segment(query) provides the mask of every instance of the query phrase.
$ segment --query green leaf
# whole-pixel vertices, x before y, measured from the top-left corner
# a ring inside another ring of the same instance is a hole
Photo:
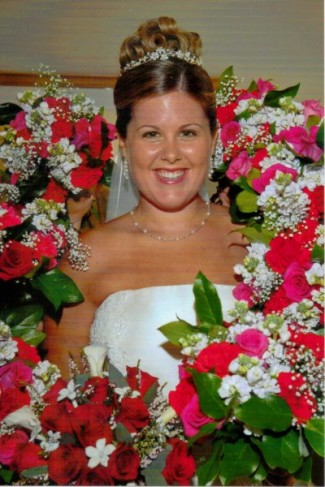
[[[194,369],[188,369],[193,378],[198,391],[200,407],[202,411],[208,416],[215,419],[220,419],[225,417],[226,415],[227,408],[223,401],[220,397],[218,393],[221,383],[221,379],[217,375],[210,373],[202,373],[198,372]]]
[[[322,149],[324,149],[324,120],[321,124],[317,133],[316,140],[317,145]]]
[[[110,361],[108,367],[109,377],[109,381],[117,386],[121,388],[128,387],[128,383],[125,377]]]
[[[254,192],[246,190],[242,190],[237,196],[236,199],[236,203],[240,211],[244,213],[250,213],[255,212],[258,210],[257,201],[257,194]]]
[[[23,340],[31,345],[36,346],[37,346],[46,338],[46,334],[43,332],[36,329],[31,329],[21,328],[18,326],[11,328],[12,336],[16,337],[20,337]]]
[[[203,463],[198,467],[197,471],[198,481],[198,485],[209,485],[209,483],[216,479],[219,474],[220,466],[220,462],[221,456],[223,452],[223,446],[221,442],[218,442],[213,445],[212,450],[207,461]]]
[[[305,430],[304,428],[305,435],[311,447],[317,454],[321,456],[325,456],[325,451],[324,447],[325,443],[324,436],[324,418],[316,418],[310,420],[306,423]]]
[[[42,319],[44,314],[44,309],[41,305],[36,304],[30,305],[22,306],[3,311],[0,314],[1,319],[6,322],[7,326],[13,327],[19,325],[19,326],[29,328],[37,326]]]
[[[224,446],[224,454],[220,464],[220,478],[224,485],[230,484],[230,482],[236,479],[250,477],[257,469],[260,461],[259,456],[253,449],[251,445],[243,440],[240,440],[235,443],[226,443]]]
[[[21,471],[21,475],[27,479],[32,479],[38,476],[47,474],[48,472],[48,468],[46,465],[42,465],[44,466],[35,467]]]
[[[225,81],[233,76],[233,66],[229,66],[222,72],[219,78],[220,82],[221,82]]]
[[[275,108],[280,106],[279,103],[280,99],[284,97],[289,97],[289,96],[293,98],[297,95],[300,85],[301,84],[297,84],[297,85],[292,86],[283,90],[272,90],[266,94],[264,101],[265,106],[273,107]]]
[[[188,446],[192,446],[198,439],[208,436],[215,432],[216,430],[217,423],[213,422],[209,423],[207,423],[202,426],[199,431],[195,435],[188,439]]]
[[[171,451],[171,447],[168,445],[166,449],[160,453],[156,459],[142,472],[145,478],[145,485],[152,486],[163,486],[168,485],[165,479],[161,473],[165,466],[166,462],[166,458]]]
[[[126,427],[121,423],[116,423],[116,427],[115,427],[114,431],[116,438],[117,441],[122,443],[133,444],[134,442],[134,440],[132,436]]]
[[[32,286],[36,289],[42,292],[53,305],[56,311],[64,304],[80,303],[83,299],[83,296],[72,279],[57,268],[54,268],[46,273],[40,274],[34,277],[31,282]]]
[[[144,402],[148,407],[157,396],[158,385],[158,381],[155,381],[151,386],[146,392],[143,398]]]
[[[274,235],[272,232],[265,230],[260,231],[256,228],[254,227],[248,226],[238,230],[241,234],[242,234],[251,242],[263,243],[267,245],[269,244],[269,243],[272,239]]]
[[[309,485],[311,483],[312,469],[312,457],[310,456],[305,459],[302,465],[299,469],[294,475],[296,479],[301,480],[305,482]]]
[[[169,341],[174,345],[180,345],[179,340],[182,338],[184,338],[190,334],[197,333],[199,331],[197,327],[191,325],[185,321],[180,320],[178,321],[170,322],[158,328]]]
[[[279,436],[264,435],[262,441],[254,441],[255,445],[259,446],[263,454],[265,460],[271,469],[281,468],[290,473],[294,473],[302,466],[303,460],[300,454],[299,447],[299,436],[295,431],[291,430],[289,432],[283,435]]]
[[[195,298],[195,305],[198,321],[201,323],[207,323],[213,325],[223,325],[223,319],[221,302],[216,289],[214,285],[200,272],[196,276],[194,283],[193,290]]]
[[[315,244],[312,250],[312,261],[315,262],[322,264],[324,263],[324,248],[317,244]]]
[[[269,429],[278,432],[286,430],[291,425],[292,417],[291,410],[285,401],[281,398],[273,394],[269,394],[264,399],[253,396],[249,400],[235,408],[235,415],[241,420],[248,425],[260,429]]]
[[[0,478],[2,478],[4,480],[5,484],[11,484],[11,480],[14,474],[14,472],[6,469],[8,468],[4,467],[6,466],[1,465],[0,474]]]

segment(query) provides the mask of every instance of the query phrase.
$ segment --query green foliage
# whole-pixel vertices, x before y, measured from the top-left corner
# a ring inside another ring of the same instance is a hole
[[[223,485],[228,485],[235,479],[244,477],[245,478],[250,477],[257,469],[259,465],[259,456],[249,443],[239,439],[235,444],[226,443],[224,446],[224,453],[220,465],[220,479]]]
[[[55,268],[47,272],[37,275],[33,278],[32,283],[33,288],[42,292],[51,303],[56,311],[64,304],[71,304],[80,302],[83,300],[83,296],[72,279],[57,268]]]
[[[299,433],[291,429],[283,435],[263,435],[262,440],[254,440],[255,445],[259,447],[263,455],[266,462],[271,469],[281,468],[290,473],[294,473],[302,466],[303,460],[299,446]]]
[[[316,418],[308,421],[305,427],[304,432],[305,430],[305,435],[309,443],[312,448],[317,454],[321,456],[325,456],[325,449],[324,426],[324,418]]]
[[[294,98],[297,94],[300,86],[300,84],[298,84],[287,88],[283,90],[273,90],[268,92],[265,97],[264,102],[265,105],[271,107],[275,108],[280,106],[279,102],[282,98],[286,97],[290,97]]]
[[[269,429],[276,432],[280,432],[285,430],[290,427],[292,420],[292,416],[290,408],[284,400],[278,396],[269,393],[264,399],[253,396],[247,401],[239,405],[235,409],[235,414],[237,418],[241,420],[246,424],[252,427],[260,429]]]
[[[199,323],[207,323],[211,325],[223,325],[223,319],[221,302],[216,289],[214,285],[200,272],[196,276],[193,288],[195,299],[195,306],[197,317]]]
[[[199,395],[200,407],[202,411],[211,418],[217,419],[221,419],[225,417],[227,411],[227,407],[224,402],[220,397],[218,393],[221,383],[221,379],[214,374],[210,373],[202,373],[198,372],[194,369],[189,369],[194,381]]]
[[[35,304],[33,305],[21,306],[0,311],[0,319],[6,323],[11,328],[11,332],[14,337],[19,337],[28,343],[35,346],[39,345],[44,339],[46,335],[42,332],[37,330],[37,327],[42,319],[44,314],[44,308],[40,305]]]

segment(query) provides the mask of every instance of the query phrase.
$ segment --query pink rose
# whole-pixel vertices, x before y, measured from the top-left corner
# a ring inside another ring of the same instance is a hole
[[[253,306],[254,302],[253,298],[254,294],[252,289],[251,288],[251,287],[244,283],[241,283],[235,287],[233,291],[233,295],[237,301],[245,301],[247,302],[249,307]]]
[[[241,176],[247,176],[251,168],[251,161],[247,152],[245,151],[237,155],[231,162],[226,172],[227,177],[232,180],[235,180]]]
[[[183,424],[185,434],[189,437],[194,436],[199,431],[202,426],[206,424],[214,421],[213,419],[208,417],[201,411],[199,403],[199,398],[198,394],[194,394],[191,399],[185,407],[182,412],[180,416]]]
[[[232,121],[228,123],[227,123],[222,127],[220,135],[221,140],[224,147],[226,147],[229,142],[232,141],[236,140],[241,131],[241,128],[240,124],[236,121]]]
[[[260,194],[264,191],[266,187],[270,182],[270,181],[276,177],[277,172],[280,172],[284,174],[291,174],[293,182],[297,178],[298,174],[296,170],[278,163],[271,166],[264,171],[259,178],[254,179],[252,182],[253,189]]]
[[[0,229],[3,230],[6,228],[18,225],[22,222],[22,220],[18,213],[16,211],[15,207],[11,206],[4,202],[4,203],[0,204]]]
[[[10,122],[10,126],[17,130],[18,131],[24,130],[27,128],[26,125],[26,114],[23,110],[19,112],[18,112],[15,118],[15,119]]]
[[[316,143],[316,138],[319,128],[320,127],[315,126],[311,127],[309,133],[302,127],[296,126],[291,128],[288,130],[284,130],[280,132],[278,136],[274,137],[276,142],[284,139],[288,144],[292,146],[293,149],[299,156],[309,158],[316,162],[319,160],[323,153],[323,151]]]
[[[305,274],[305,269],[296,262],[292,262],[290,266],[287,269],[284,275],[284,281],[283,286],[288,297],[290,299],[295,302],[300,302],[301,300],[310,298],[311,294],[311,288],[307,281]]]
[[[259,93],[261,96],[265,95],[270,91],[275,89],[277,87],[269,81],[260,79],[258,79],[257,84],[258,89]]]
[[[0,435],[0,463],[4,465],[10,465],[13,461],[16,451],[19,446],[24,445],[29,442],[29,437],[25,431],[18,429],[9,434]]]
[[[32,383],[32,368],[28,367],[21,361],[17,360],[1,367],[0,370],[0,382],[1,390],[4,391],[10,388],[21,388],[28,384]]]
[[[268,344],[269,340],[261,331],[254,329],[248,329],[236,336],[236,341],[238,345],[242,348],[245,354],[249,356],[256,356],[260,358],[262,357],[264,353],[268,348]]]
[[[304,107],[304,113],[305,121],[307,121],[310,116],[316,116],[320,118],[324,118],[324,108],[320,105],[319,101],[314,99],[303,101],[302,104]]]

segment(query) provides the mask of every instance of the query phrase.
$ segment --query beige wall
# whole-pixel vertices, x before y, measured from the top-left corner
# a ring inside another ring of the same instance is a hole
[[[323,100],[323,0],[117,0],[0,0],[0,71],[29,72],[38,67],[40,62],[46,63],[61,73],[70,73],[100,75],[118,75],[118,48],[124,37],[135,29],[142,20],[161,15],[175,16],[182,27],[200,32],[204,45],[204,64],[210,74],[216,76],[227,66],[234,65],[236,72],[244,77],[246,86],[254,77],[272,78],[282,88],[301,82],[299,98],[315,98]],[[88,93],[100,104],[112,110],[111,90],[92,90]],[[14,101],[16,92],[22,88],[0,86],[0,102]]]

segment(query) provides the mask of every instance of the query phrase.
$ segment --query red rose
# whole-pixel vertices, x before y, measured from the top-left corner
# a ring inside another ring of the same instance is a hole
[[[173,439],[169,441],[173,446],[173,450],[169,454],[166,459],[166,465],[162,473],[168,485],[175,485],[186,486],[191,485],[191,480],[195,473],[196,467],[194,458],[189,454],[188,450],[187,445],[184,441],[177,439]]]
[[[131,432],[135,432],[143,428],[149,424],[149,412],[147,406],[141,398],[124,397],[121,402],[121,412],[117,415],[116,421],[121,423]]]
[[[57,181],[53,179],[51,179],[43,195],[42,194],[42,199],[43,199],[47,201],[53,200],[57,203],[65,203],[67,196],[68,192]]]
[[[115,479],[123,482],[128,481],[136,480],[138,476],[139,472],[140,462],[140,458],[136,450],[132,446],[124,444],[119,444],[117,447],[109,457],[108,470],[111,476]]]
[[[83,486],[87,486],[91,485],[98,486],[102,486],[115,485],[111,473],[108,468],[100,465],[95,468],[87,468],[82,470],[78,478],[78,485]]]
[[[83,448],[77,447],[71,444],[65,444],[67,445],[62,445],[51,454],[48,461],[48,466],[49,476],[56,484],[65,486],[67,485],[71,485],[72,482],[77,481],[78,477],[87,467],[87,458]]]
[[[131,367],[127,366],[126,371],[127,369],[127,379],[128,383],[132,390],[136,390],[140,392],[141,396],[144,396],[146,393],[158,380],[157,378],[152,376],[146,372],[140,370],[136,367]]]
[[[91,445],[95,445],[96,441],[101,438],[105,438],[107,443],[112,443],[113,439],[113,434],[108,422],[111,413],[111,409],[103,404],[97,404],[87,403],[89,404],[80,405],[72,410],[70,415],[72,427],[80,442],[85,447]]]
[[[15,455],[15,451],[21,446],[29,442],[29,438],[25,431],[17,429],[13,433],[9,434],[0,435],[0,463],[4,465],[11,465],[12,462]]]
[[[285,400],[289,406],[293,415],[295,416],[299,424],[307,422],[317,410],[317,404],[315,399],[311,392],[306,387],[306,380],[301,374],[288,372],[281,372],[278,377],[278,381],[280,388],[279,396]]]
[[[44,267],[48,270],[56,266],[57,262],[56,258],[58,254],[58,250],[56,246],[56,243],[52,235],[50,234],[45,235],[40,232],[32,232],[32,235],[36,237],[35,240],[35,246],[33,256],[37,261],[42,262],[46,259],[47,263]]]
[[[225,106],[221,106],[217,108],[216,112],[217,118],[221,126],[235,119],[236,115],[235,114],[235,109],[238,105],[237,103],[233,102]]]
[[[194,365],[195,369],[201,372],[215,372],[217,376],[222,377],[229,374],[229,365],[237,356],[244,351],[236,344],[231,344],[226,342],[214,343],[208,346],[199,353],[197,357]]]
[[[191,377],[187,377],[189,378],[182,379],[180,383],[177,386],[175,390],[170,392],[168,397],[169,403],[177,413],[179,416],[183,410],[191,400],[196,393],[196,388]]]
[[[70,413],[73,407],[69,401],[62,401],[52,404],[45,407],[40,416],[40,420],[43,428],[47,431],[51,430],[54,431],[60,431],[61,433],[65,433],[72,434],[73,432],[71,422]]]
[[[12,464],[10,468],[17,471],[20,473],[24,470],[36,467],[46,466],[48,462],[41,457],[42,450],[40,446],[34,443],[29,442],[24,444],[20,444],[18,448],[16,449]]]
[[[310,251],[303,247],[294,239],[281,236],[277,236],[270,241],[270,250],[265,255],[265,261],[273,271],[283,274],[291,263],[296,262],[306,269],[310,264],[310,258],[311,254]]]
[[[0,257],[0,278],[6,281],[12,279],[23,276],[31,270],[34,266],[32,259],[33,259],[33,250],[17,241],[11,241],[5,246],[2,254]]]
[[[26,405],[30,405],[30,398],[29,394],[21,391],[21,390],[14,388],[6,389],[5,393],[2,392],[0,387],[0,421],[4,419],[7,415],[17,410]]]
[[[75,169],[71,173],[71,181],[74,186],[80,188],[84,189],[88,189],[97,184],[101,177],[103,173],[102,169],[98,168],[91,168],[81,165]]]
[[[54,122],[51,127],[52,133],[51,141],[54,143],[59,142],[61,138],[66,138],[70,139],[72,136],[73,132],[73,128],[72,124],[68,121],[64,120],[59,120],[55,122]]]
[[[36,364],[41,360],[37,350],[34,346],[30,345],[23,340],[18,337],[13,338],[13,339],[17,344],[18,348],[18,352],[17,357],[24,361],[31,362],[34,364]]]

